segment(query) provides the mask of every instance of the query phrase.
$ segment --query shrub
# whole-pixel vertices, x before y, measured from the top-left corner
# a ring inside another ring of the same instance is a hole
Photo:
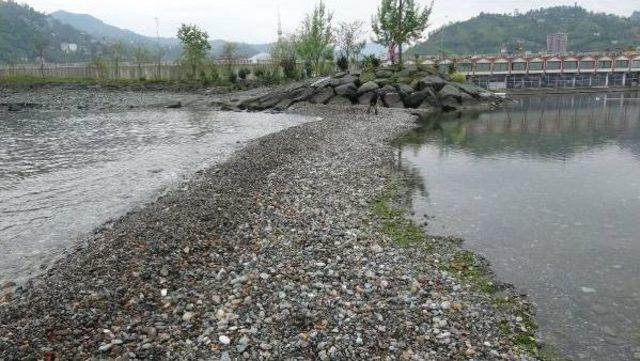
[[[369,56],[365,56],[362,62],[362,67],[365,69],[377,69],[381,64],[381,60],[377,57],[374,55],[367,55]]]
[[[251,70],[246,68],[243,68],[238,71],[238,77],[243,80],[247,80],[246,79],[249,74],[251,74]]]
[[[283,71],[285,77],[289,79],[297,79],[298,75],[297,68],[296,70],[296,65],[297,61],[295,56],[289,55],[291,56],[284,56],[280,59],[279,64]]]
[[[347,71],[349,67],[349,62],[346,56],[342,55],[344,56],[339,57],[337,61],[336,62],[337,67],[342,71]]]
[[[230,83],[234,84],[236,83],[238,79],[238,75],[234,72],[232,71],[228,73],[227,78],[227,79]]]
[[[451,74],[450,73],[449,77],[451,81],[458,83],[465,83],[467,79],[465,74],[459,72],[455,72]]]
[[[263,68],[258,68],[254,70],[254,75],[259,79],[263,77],[264,77],[266,70]]]
[[[373,71],[369,70],[367,70],[362,73],[360,77],[360,81],[363,83],[367,83],[367,82],[375,80],[375,74]]]

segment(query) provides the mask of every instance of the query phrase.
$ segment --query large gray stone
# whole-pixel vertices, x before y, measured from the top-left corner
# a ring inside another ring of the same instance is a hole
[[[323,89],[323,90],[311,97],[309,101],[312,103],[317,104],[326,104],[335,94],[335,93],[332,87],[328,87]]]
[[[358,78],[357,78],[350,74],[348,74],[344,76],[339,78],[333,78],[331,81],[331,86],[336,87],[351,83],[354,83],[358,81]]]
[[[406,84],[400,83],[401,84],[397,84],[396,87],[397,91],[403,96],[406,96],[413,92],[414,90],[411,86]]]
[[[350,106],[353,104],[351,100],[347,98],[340,96],[336,96],[329,100],[328,105],[341,106]]]
[[[397,91],[397,90],[394,86],[390,85],[386,85],[380,89],[380,92],[384,94],[389,93],[396,93]]]
[[[425,77],[421,80],[421,82],[425,87],[429,87],[430,88],[435,92],[439,92],[448,82],[444,79],[438,76],[430,75]]]
[[[349,98],[354,98],[357,94],[358,89],[357,88],[354,83],[349,83],[334,88],[335,91],[337,95]]]
[[[392,75],[393,77],[393,72],[390,70],[385,69],[375,70],[375,76],[378,78],[390,78]]]
[[[392,83],[390,79],[380,78],[378,78],[374,80],[378,85],[380,87],[384,87],[389,85]]]
[[[371,92],[367,92],[359,96],[358,100],[358,104],[363,105],[369,105],[374,95],[375,94]]]
[[[435,94],[429,89],[425,89],[421,91],[414,92],[404,97],[404,101],[405,107],[410,108],[416,108],[420,106],[423,102],[428,101],[431,99],[435,99]]]
[[[392,92],[388,93],[383,94],[383,102],[384,106],[391,108],[404,108],[404,104],[402,100],[402,98],[400,94],[396,92]]]
[[[370,92],[372,92],[378,89],[379,89],[379,87],[377,83],[373,81],[368,81],[370,82],[367,82],[358,88],[358,94],[364,94]]]
[[[446,84],[439,92],[439,94],[441,98],[453,98],[459,101],[461,100],[463,93],[459,88],[453,85],[449,84]]]

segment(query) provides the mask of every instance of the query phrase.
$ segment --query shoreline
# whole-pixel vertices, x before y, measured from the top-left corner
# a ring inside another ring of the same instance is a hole
[[[384,221],[399,222],[403,211],[375,207],[389,188],[389,181],[403,172],[394,168],[394,154],[387,141],[412,127],[415,118],[405,112],[385,109],[373,120],[364,114],[364,109],[299,105],[289,112],[325,118],[255,140],[222,165],[195,175],[187,184],[189,189],[176,191],[103,227],[87,245],[65,258],[44,275],[33,280],[0,310],[0,359],[56,357],[61,358],[107,356],[116,359],[145,358],[276,358],[297,356],[316,358],[399,358],[467,357],[517,359],[536,350],[526,349],[503,331],[518,332],[524,320],[515,309],[501,309],[491,302],[494,296],[479,291],[464,271],[475,267],[461,263],[458,276],[440,264],[459,253],[439,254],[415,245],[398,245]],[[432,246],[444,253],[449,245],[431,240]],[[400,233],[400,237],[411,237],[411,233]]]

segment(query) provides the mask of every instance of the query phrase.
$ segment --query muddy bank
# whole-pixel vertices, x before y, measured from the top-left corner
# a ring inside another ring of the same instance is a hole
[[[379,117],[367,116],[361,107],[297,106],[291,111],[324,119],[261,138],[218,167],[199,173],[179,191],[172,192],[150,205],[98,230],[93,240],[15,294],[8,293],[0,310],[0,359],[109,357],[115,359],[378,359],[527,359],[531,341],[520,330],[531,327],[521,312],[528,310],[526,303],[499,287],[486,293],[478,277],[479,262],[458,252],[451,242],[426,238],[405,219],[393,193],[402,188],[402,173],[394,167],[394,153],[387,140],[413,126],[414,118],[403,111],[384,109]]]

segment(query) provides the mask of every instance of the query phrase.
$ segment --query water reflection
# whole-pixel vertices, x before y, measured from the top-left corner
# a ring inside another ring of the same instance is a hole
[[[631,359],[640,348],[640,221],[640,102],[638,93],[523,97],[509,109],[493,113],[439,115],[423,121],[419,127],[400,140],[400,160],[424,180],[424,191],[416,190],[414,206],[417,214],[431,215],[429,230],[433,234],[463,236],[467,246],[480,252],[492,261],[500,277],[527,290],[538,304],[543,336],[577,359]]]

